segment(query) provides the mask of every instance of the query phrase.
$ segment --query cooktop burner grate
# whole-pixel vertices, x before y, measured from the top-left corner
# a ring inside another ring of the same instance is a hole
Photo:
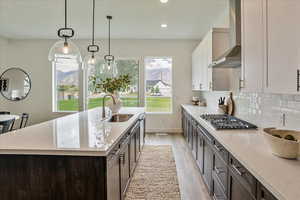
[[[237,118],[229,115],[223,114],[203,114],[205,115],[201,115],[201,118],[209,122],[214,128],[218,130],[229,129],[255,129],[258,127],[250,123]]]

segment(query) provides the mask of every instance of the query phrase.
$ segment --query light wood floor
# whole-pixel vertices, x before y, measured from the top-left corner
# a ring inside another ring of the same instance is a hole
[[[182,200],[211,200],[207,191],[206,186],[205,186],[199,170],[196,163],[193,158],[190,150],[184,138],[181,134],[173,133],[169,134],[147,133],[145,141],[146,145],[172,145],[177,169],[178,178],[181,194]]]

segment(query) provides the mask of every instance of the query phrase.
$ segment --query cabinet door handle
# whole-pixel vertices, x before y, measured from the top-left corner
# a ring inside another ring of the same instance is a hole
[[[231,164],[231,165],[235,172],[241,176],[243,176],[244,172],[241,172],[239,169],[239,167],[233,164]]]
[[[203,145],[203,140],[204,139],[200,138],[200,147],[204,146]]]
[[[222,147],[215,144],[214,146],[218,152],[224,151],[223,150],[223,148]]]
[[[216,174],[220,175],[218,174],[224,173],[226,172],[222,169],[224,168],[220,168],[216,167],[214,169],[216,173]]]
[[[265,194],[263,190],[261,192],[261,200],[265,200]]]
[[[239,89],[243,89],[245,87],[244,84],[244,80],[240,79],[239,82]]]
[[[299,85],[300,80],[299,82],[300,71],[298,68],[297,70],[297,92],[299,92],[300,88],[300,83]]]

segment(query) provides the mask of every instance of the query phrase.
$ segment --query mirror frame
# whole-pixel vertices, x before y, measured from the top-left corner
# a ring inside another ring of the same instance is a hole
[[[24,70],[18,67],[12,67],[7,69],[1,74],[0,78],[1,80],[3,76],[7,71],[12,70],[18,70],[23,72],[29,79],[29,85],[30,87],[28,93],[24,96],[25,97],[19,100],[16,100],[10,99],[3,94],[1,90],[0,92],[1,94],[6,100],[13,101],[21,101],[27,98],[30,93],[32,86],[32,82],[30,77],[28,73]]]

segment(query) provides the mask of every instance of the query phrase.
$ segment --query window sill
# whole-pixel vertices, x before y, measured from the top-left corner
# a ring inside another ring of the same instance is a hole
[[[52,111],[52,113],[57,114],[71,114],[79,112],[80,111]]]
[[[171,115],[174,113],[172,112],[146,112],[147,115]]]

